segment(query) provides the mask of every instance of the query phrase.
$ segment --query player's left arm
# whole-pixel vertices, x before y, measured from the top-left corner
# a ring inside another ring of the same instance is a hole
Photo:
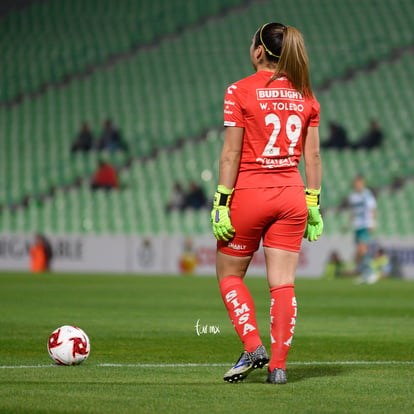
[[[303,153],[305,164],[305,168],[306,184],[308,189],[318,190],[321,188],[322,172],[322,163],[320,153],[320,148],[319,127],[309,127],[307,133],[304,144],[303,149]]]
[[[308,208],[308,214],[307,225],[305,230],[304,237],[311,241],[317,240],[322,233],[323,229],[323,221],[319,209],[319,204],[322,176],[322,163],[320,153],[320,147],[319,130],[317,126],[309,126],[304,142],[303,149],[303,153],[305,164],[306,187],[305,195]]]

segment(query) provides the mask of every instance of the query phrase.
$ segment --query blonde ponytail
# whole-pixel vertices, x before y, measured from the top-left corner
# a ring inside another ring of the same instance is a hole
[[[310,80],[309,69],[309,62],[302,34],[295,28],[291,26],[286,26],[283,31],[283,39],[280,57],[277,64],[277,68],[269,83],[278,78],[284,75],[286,75],[296,90],[305,96],[311,97],[313,94]]]

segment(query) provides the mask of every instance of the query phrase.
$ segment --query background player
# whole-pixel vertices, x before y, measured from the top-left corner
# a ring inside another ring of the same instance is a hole
[[[268,280],[271,297],[270,315],[271,319],[271,347],[272,353],[269,365],[268,382],[281,384],[286,382],[286,359],[293,336],[296,320],[296,300],[294,290],[294,282],[302,236],[315,241],[323,231],[323,223],[319,211],[319,199],[322,169],[319,148],[319,104],[313,95],[309,79],[308,60],[302,36],[297,29],[278,23],[270,23],[262,26],[254,35],[250,49],[250,57],[256,73],[229,86],[225,97],[224,116],[226,130],[219,166],[219,182],[211,215],[213,232],[218,240],[216,266],[221,294],[233,324],[244,346],[244,351],[235,365],[225,374],[224,379],[231,382],[243,379],[254,369],[263,367],[270,360],[262,343],[256,321],[253,299],[243,280],[252,257],[263,238]],[[307,188],[305,195],[303,182],[297,167],[303,151],[304,157]]]
[[[372,234],[375,228],[376,214],[376,199],[370,190],[366,187],[363,175],[358,175],[354,178],[353,185],[353,190],[348,199],[348,203],[351,209],[351,217],[355,233],[356,253],[355,258],[357,271],[361,276],[361,281],[365,283],[374,283],[378,280],[378,276],[371,265],[372,258],[369,251],[369,245]]]

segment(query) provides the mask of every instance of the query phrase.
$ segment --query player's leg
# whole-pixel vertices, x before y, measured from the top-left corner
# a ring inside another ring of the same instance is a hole
[[[219,252],[217,254],[217,274],[221,295],[233,325],[244,347],[244,351],[233,367],[225,373],[224,380],[230,382],[236,382],[242,380],[254,369],[263,367],[268,361],[268,356],[266,351],[262,344],[256,320],[253,298],[243,280],[249,264],[251,260],[251,256],[245,257],[235,257]]]
[[[233,325],[238,335],[244,346],[244,350],[248,352],[254,352],[256,348],[262,344],[257,325],[255,314],[254,302],[249,290],[243,280],[252,256],[244,257],[234,257],[217,251],[217,273],[221,295]]]
[[[363,259],[367,252],[367,247],[368,247],[364,240],[364,236],[365,230],[363,229],[359,229],[355,231],[354,239],[355,237],[355,258],[356,272],[360,274],[363,272]]]
[[[375,283],[379,278],[372,266],[372,257],[369,250],[370,234],[369,229],[361,229],[357,234],[357,257],[358,259],[357,270],[361,275],[360,281],[364,283]]]
[[[286,384],[286,360],[293,337],[296,321],[297,308],[294,284],[300,249],[306,224],[307,210],[302,188],[295,187],[285,189],[281,194],[282,198],[279,203],[285,203],[282,207],[286,213],[278,220],[268,227],[264,237],[264,247],[267,270],[267,275],[271,298],[270,313],[270,328],[272,353],[269,368],[268,382],[278,384]]]
[[[265,248],[265,255],[266,259],[268,280],[271,298],[270,313],[271,359],[269,365],[269,374],[268,381],[274,383],[286,383],[286,362],[289,350],[293,337],[296,321],[297,309],[296,298],[294,288],[294,282],[299,253],[271,248]]]
[[[244,347],[244,351],[238,361],[224,376],[225,381],[233,382],[243,379],[253,369],[263,367],[268,361],[268,356],[261,340],[256,320],[254,302],[249,290],[243,280],[245,276],[253,254],[259,246],[262,230],[257,224],[257,220],[251,212],[252,193],[247,190],[235,191],[232,202],[231,213],[232,223],[236,230],[235,238],[229,242],[218,242],[218,249],[216,261],[216,269],[222,298],[234,327]]]

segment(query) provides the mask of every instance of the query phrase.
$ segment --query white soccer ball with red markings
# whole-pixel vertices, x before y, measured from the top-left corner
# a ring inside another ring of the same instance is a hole
[[[53,331],[48,340],[48,353],[54,362],[59,365],[78,365],[85,361],[88,357],[90,352],[90,342],[88,337],[84,331],[76,326],[64,325]]]

